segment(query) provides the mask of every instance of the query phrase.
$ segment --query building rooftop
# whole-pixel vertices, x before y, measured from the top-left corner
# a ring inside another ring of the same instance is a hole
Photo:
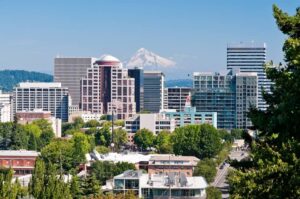
[[[144,188],[160,188],[181,189],[187,189],[185,188],[194,189],[205,189],[208,185],[206,181],[203,177],[200,176],[188,177],[183,173],[182,172],[179,176],[172,173],[167,174],[169,175],[159,175],[153,174],[149,176],[148,174],[142,174],[140,182],[140,186]]]
[[[39,154],[40,153],[36,151],[22,150],[0,150],[0,157],[5,156],[32,156],[37,157]]]
[[[196,166],[199,161],[200,161],[197,157],[191,156],[173,156],[175,155],[159,156],[154,155],[150,158],[149,163],[149,165],[170,165],[168,164],[175,165],[189,165]]]
[[[106,154],[100,154],[96,151],[94,151],[95,159],[99,161],[103,161],[122,162],[126,162],[135,164],[141,161],[149,161],[153,154],[144,155],[139,153],[118,153],[111,153],[113,152]],[[170,156],[167,154],[156,154],[156,156]]]
[[[227,48],[266,48],[266,43],[260,42],[262,43],[258,42],[250,41],[252,42],[241,42],[229,43],[227,44]]]
[[[19,87],[22,88],[61,88],[61,83],[53,82],[21,82],[20,84],[19,82]]]

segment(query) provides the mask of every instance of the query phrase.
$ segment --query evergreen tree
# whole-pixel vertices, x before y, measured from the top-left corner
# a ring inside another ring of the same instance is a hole
[[[30,133],[28,143],[28,150],[32,150],[36,151],[37,149],[37,143],[35,135],[32,133]]]
[[[38,198],[39,197],[41,192],[43,191],[44,183],[45,163],[44,165],[44,163],[41,159],[37,159],[35,165],[35,166],[30,183],[29,184],[29,193],[36,198]]]
[[[250,112],[250,116],[254,125],[260,132],[257,139],[251,142],[252,152],[250,163],[247,167],[242,167],[237,170],[230,172],[228,179],[230,186],[231,198],[287,198],[291,199],[296,198],[300,198],[300,153],[300,135],[298,131],[300,130],[300,33],[300,8],[298,8],[295,16],[290,16],[275,6],[273,6],[274,17],[280,30],[289,37],[284,44],[283,49],[285,56],[285,66],[273,67],[267,67],[267,77],[273,81],[272,94],[264,93],[263,96],[269,106],[266,111],[257,110],[253,108]]]

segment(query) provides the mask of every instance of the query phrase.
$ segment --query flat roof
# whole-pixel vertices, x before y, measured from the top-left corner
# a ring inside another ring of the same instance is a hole
[[[33,156],[37,157],[39,154],[40,153],[36,151],[22,150],[0,150],[0,157],[3,156]]]
[[[171,155],[161,156],[153,155],[150,159],[150,161],[162,161],[162,160],[166,161],[164,160],[169,161],[169,160],[172,161],[200,161],[197,157],[191,156],[177,156]]]
[[[23,82],[19,83],[19,88],[61,88],[61,83],[55,82]]]

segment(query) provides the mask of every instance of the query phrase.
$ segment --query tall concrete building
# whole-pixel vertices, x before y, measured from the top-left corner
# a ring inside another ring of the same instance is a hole
[[[168,87],[170,88],[165,88],[165,92],[164,97],[165,95],[164,105],[164,109],[174,109],[178,112],[182,112],[184,111],[187,97],[191,95],[191,92],[192,88],[186,87]]]
[[[72,100],[71,105],[73,105],[78,106],[80,102],[80,81],[86,74],[87,69],[91,67],[96,59],[94,58],[81,58],[61,57],[56,57],[54,60],[54,82],[60,82],[62,86],[63,87],[67,87],[69,90],[69,96],[70,94]]]
[[[95,63],[92,67],[88,68],[85,77],[81,79],[81,99],[80,106],[83,111],[91,111],[91,113],[110,114],[112,113],[112,111],[116,114],[118,119],[125,119],[132,116],[136,113],[135,95],[134,90],[134,79],[129,77],[127,69],[123,68],[122,63],[118,59],[114,57],[109,55],[105,55],[95,62]]]
[[[140,112],[141,111],[144,109],[144,72],[142,68],[135,68],[131,69],[128,69],[128,73],[129,77],[134,78],[135,86],[135,96],[136,108],[136,112]]]
[[[243,73],[237,72],[239,73],[234,74],[234,79],[236,98],[236,128],[243,129],[247,128],[252,126],[252,123],[250,119],[247,115],[248,110],[252,106],[257,107],[258,101],[258,87],[257,89],[258,82],[258,78],[256,73]]]
[[[240,128],[245,129],[251,127],[252,125],[250,121],[247,117],[247,112],[250,106],[257,107],[257,73],[243,73],[231,71],[228,75],[221,75],[218,73],[193,73],[193,85],[194,89],[192,99],[192,104],[196,107],[198,112],[217,112],[217,124],[218,128],[227,129]]]
[[[158,113],[160,110],[164,108],[164,81],[165,81],[163,72],[157,71],[144,71],[144,109],[145,111],[149,111],[154,113]]]
[[[33,111],[36,109],[40,109],[44,111],[50,111],[52,116],[60,119],[63,121],[68,121],[68,113],[69,99],[68,88],[61,86],[61,83],[46,83],[42,82],[38,83],[29,83],[21,83],[16,87],[14,89],[13,96],[14,116],[16,112],[29,111]]]
[[[271,82],[266,76],[266,71],[265,73],[264,65],[266,61],[266,43],[242,42],[240,43],[232,44],[228,44],[227,49],[227,69],[231,70],[232,69],[238,69],[242,72],[256,72],[258,79],[258,108],[262,110],[266,110],[267,106],[262,96],[262,92],[263,88],[266,92],[270,92]]]

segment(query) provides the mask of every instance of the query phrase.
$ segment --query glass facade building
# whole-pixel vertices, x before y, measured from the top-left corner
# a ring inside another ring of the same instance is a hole
[[[252,125],[247,116],[247,112],[250,106],[257,106],[257,73],[236,73],[231,72],[226,75],[222,75],[218,73],[199,73],[197,72],[193,74],[193,85],[192,104],[196,107],[197,111],[202,112],[217,112],[217,128],[227,129],[240,128],[246,129]]]
[[[162,72],[158,71],[144,71],[144,110],[147,111],[154,113],[158,113],[164,106],[164,75]]]
[[[240,43],[233,43],[227,45],[227,70],[235,69],[239,69],[241,73],[242,72],[256,72],[258,79],[258,108],[264,111],[267,107],[266,103],[263,99],[262,95],[262,91],[270,92],[271,82],[266,76],[266,71],[265,73],[264,65],[266,61],[266,43],[242,42]]]
[[[134,78],[135,86],[135,96],[136,108],[136,112],[139,112],[143,110],[144,108],[144,73],[143,69],[139,68],[135,68],[133,69],[128,69],[128,73],[129,77]]]

